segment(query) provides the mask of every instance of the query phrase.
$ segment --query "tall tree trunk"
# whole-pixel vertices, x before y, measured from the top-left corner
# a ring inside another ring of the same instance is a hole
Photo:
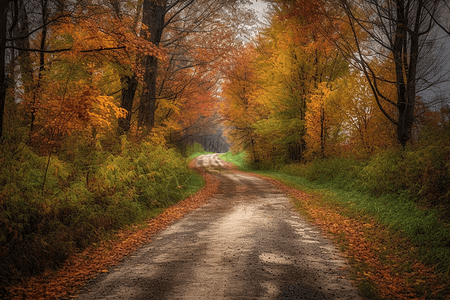
[[[253,162],[255,163],[259,163],[260,161],[257,154],[255,147],[255,141],[253,137],[251,139],[251,143],[253,158]]]
[[[127,111],[127,115],[123,118],[119,118],[118,122],[119,128],[119,134],[125,134],[129,132],[131,124],[131,121],[133,102],[135,94],[138,84],[137,76],[134,74],[130,76],[126,75],[121,77],[122,90],[121,101],[121,107]]]
[[[156,88],[158,63],[158,59],[154,56],[147,55],[142,60],[142,64],[145,71],[144,76],[144,88],[138,113],[138,127],[144,127],[150,130],[154,127],[155,123],[156,97]],[[163,32],[166,12],[167,0],[144,0],[143,5],[143,23],[148,29],[143,31],[143,34],[147,36],[147,40],[153,43],[154,45],[159,46]]]
[[[130,129],[131,125],[131,121],[133,104],[136,90],[138,85],[137,75],[136,75],[133,70],[131,75],[121,75],[120,79],[122,88],[121,93],[121,103],[120,107],[126,110],[126,117],[118,119],[118,134],[120,135],[128,133]],[[109,2],[113,7],[117,18],[122,20],[123,14],[119,0],[110,0]],[[137,17],[142,6],[143,5],[138,5],[135,21],[132,28],[136,29],[137,27],[138,18]],[[127,71],[131,71],[129,67]]]
[[[325,156],[325,147],[326,137],[325,118],[325,112],[324,103],[322,103],[320,109],[320,154],[323,159]]]
[[[34,128],[36,116],[36,103],[40,92],[41,84],[42,77],[45,70],[45,55],[44,51],[46,45],[48,29],[47,27],[48,15],[48,9],[47,5],[49,0],[42,0],[41,5],[42,3],[42,25],[43,23],[42,31],[42,35],[40,43],[40,50],[43,50],[39,54],[39,69],[37,81],[36,86],[34,89],[33,102],[32,100],[31,111],[30,121],[29,140],[31,144],[32,135],[34,131]]]
[[[414,114],[416,99],[416,85],[417,67],[420,44],[419,40],[420,36],[420,21],[423,16],[424,4],[422,0],[418,0],[415,14],[412,18],[408,17],[408,10],[403,1],[398,1],[397,6],[397,25],[393,53],[395,61],[396,74],[397,78],[397,94],[398,98],[397,105],[398,112],[397,129],[397,138],[399,143],[404,147],[408,141],[412,140],[412,135],[414,120]],[[413,25],[413,30],[408,31],[409,25]],[[409,47],[406,39],[409,35]],[[410,21],[414,21],[414,24],[407,24]]]
[[[18,59],[22,84],[24,85],[24,91],[27,96],[33,91],[31,84],[33,81],[33,71],[31,55],[31,51],[18,50]],[[29,29],[29,23],[27,14],[23,0],[18,0],[19,10],[19,22],[16,36],[25,37],[14,42],[19,48],[24,49],[30,49],[30,38],[28,37]]]
[[[437,23],[437,17],[446,15],[446,12],[440,12],[445,1],[416,0],[412,1],[406,0],[385,1],[383,0],[362,1],[339,0],[347,15],[353,32],[357,55],[347,52],[353,61],[360,61],[360,66],[366,77],[373,93],[378,106],[385,117],[396,126],[398,142],[404,147],[413,137],[414,114],[415,110],[418,85],[419,82],[425,82],[430,87],[435,86],[441,82],[432,76],[444,70],[436,69],[432,75],[431,68],[438,68],[442,67],[439,54],[434,52],[432,48],[435,42],[442,38],[432,30],[438,26],[445,31],[444,27]],[[386,80],[385,75],[370,66],[371,62],[366,56],[361,45],[365,42],[358,37],[358,27],[368,34],[369,40],[375,44],[368,46],[372,51],[380,47],[381,51],[376,51],[375,56],[390,58],[385,54],[388,50],[392,55],[395,66],[396,82],[396,99],[390,99],[379,90],[379,84]],[[362,21],[357,17],[355,12],[359,9],[364,10],[370,8],[369,19]],[[424,70],[418,69],[418,60],[429,59],[429,66],[425,66]],[[393,105],[396,109],[395,113],[385,109],[383,105]],[[368,3],[367,7],[363,3]]]
[[[7,84],[6,79],[6,43],[7,35],[6,37],[7,27],[7,17],[8,1],[0,1],[0,13],[2,17],[0,19],[0,138],[2,141],[4,137],[3,134],[3,126],[6,97]]]
[[[407,29],[408,26],[407,21],[407,17],[405,13],[404,1],[398,1],[396,8],[396,14],[397,18],[396,23],[396,28],[392,53],[393,53],[396,73],[397,89],[397,108],[398,112],[397,123],[397,140],[404,146],[408,140],[405,126],[405,117],[406,119],[405,111],[408,103],[407,94],[407,86],[408,88],[407,75],[403,73],[405,72],[404,56],[407,55],[406,40],[408,36]]]

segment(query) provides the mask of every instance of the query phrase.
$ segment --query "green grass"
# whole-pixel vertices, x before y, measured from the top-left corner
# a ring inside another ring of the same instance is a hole
[[[230,150],[229,152],[225,153],[219,155],[219,158],[225,161],[232,163],[238,167],[240,169],[248,169],[245,163],[245,152],[241,152],[236,154],[233,154]]]
[[[202,155],[211,154],[213,154],[213,152],[201,151],[202,152],[197,152],[193,153],[190,155],[189,156],[190,159],[192,159]]]
[[[201,189],[205,185],[205,181],[203,178],[203,177],[196,173],[192,173],[192,174],[186,182],[184,187],[185,191],[185,198],[189,197],[189,196],[194,194]]]

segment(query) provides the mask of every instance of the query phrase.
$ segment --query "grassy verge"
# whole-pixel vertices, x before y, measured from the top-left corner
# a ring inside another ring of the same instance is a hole
[[[240,170],[250,170],[246,167],[245,160],[245,153],[243,152],[238,153],[234,154],[232,152],[228,152],[219,155],[219,158],[225,161],[232,163],[237,166]]]
[[[376,195],[358,188],[355,173],[355,166],[359,162],[338,161],[334,163],[322,162],[305,166],[298,166],[310,179],[300,176],[291,175],[278,171],[251,171],[278,180],[295,189],[307,193],[308,197],[301,196],[296,197],[295,203],[301,212],[330,234],[347,254],[353,266],[353,277],[363,294],[370,299],[405,298],[416,297],[426,299],[444,299],[449,294],[450,248],[450,226],[442,218],[442,214],[439,210],[430,208],[426,209],[420,208],[414,200],[405,192]],[[248,170],[242,160],[233,161],[242,170]],[[281,170],[293,174],[291,166]],[[229,154],[221,157],[229,162]]]

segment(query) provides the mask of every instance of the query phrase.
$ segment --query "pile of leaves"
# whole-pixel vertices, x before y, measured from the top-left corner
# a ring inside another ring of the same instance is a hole
[[[167,209],[157,217],[147,221],[145,226],[136,225],[126,229],[120,230],[112,240],[104,240],[87,248],[82,252],[71,256],[63,265],[59,270],[55,272],[50,270],[41,275],[29,279],[18,285],[8,288],[5,299],[55,299],[63,297],[72,297],[84,284],[87,280],[91,279],[98,274],[108,272],[108,268],[117,264],[126,256],[133,252],[142,245],[149,242],[156,233],[165,228],[174,221],[179,219],[188,213],[196,209],[211,197],[217,190],[218,184],[218,180],[211,175],[201,170],[197,170],[206,179],[206,186],[197,193]]]

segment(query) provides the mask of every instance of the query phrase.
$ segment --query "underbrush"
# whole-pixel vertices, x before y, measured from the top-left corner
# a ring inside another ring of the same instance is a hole
[[[3,145],[0,154],[0,239],[0,254],[2,258],[0,262],[0,287],[11,283],[18,278],[39,273],[46,269],[58,267],[71,253],[79,251],[118,229],[129,224],[140,222],[193,193],[203,185],[202,179],[188,168],[186,160],[176,151],[159,146],[143,143],[135,147],[123,140],[120,148],[113,151],[102,150],[101,145],[91,146],[81,143],[60,153],[42,157],[36,154],[27,145]]]

